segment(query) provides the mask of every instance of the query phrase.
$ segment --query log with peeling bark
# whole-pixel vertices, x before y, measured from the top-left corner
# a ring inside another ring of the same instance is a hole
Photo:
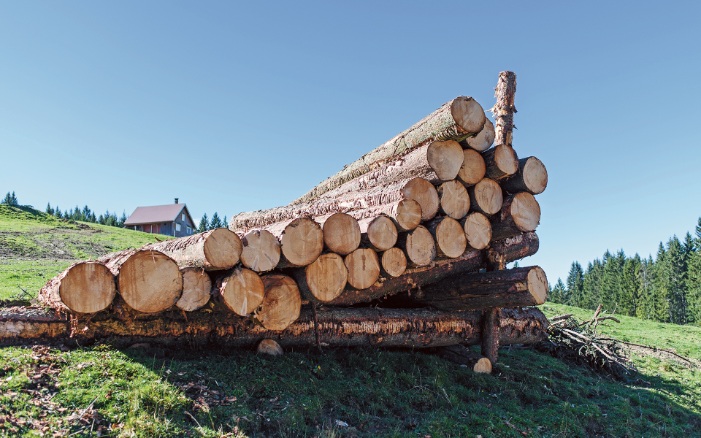
[[[427,228],[435,238],[435,244],[436,252],[438,257],[456,258],[463,254],[467,247],[467,239],[462,225],[457,220],[446,216],[435,219],[427,224]]]
[[[199,268],[209,271],[230,269],[239,262],[242,249],[242,244],[238,235],[225,228],[218,228],[212,230],[176,239],[146,245],[143,249],[150,249],[162,252],[176,261],[180,268],[192,267]]]
[[[459,141],[481,132],[486,120],[483,109],[473,98],[461,96],[445,104],[410,128],[347,166],[341,171],[322,182],[309,192],[298,199],[293,203],[303,203],[311,201],[349,181],[367,173],[381,166],[398,155],[402,155],[416,148],[434,141],[452,140]]]
[[[490,360],[493,365],[498,361],[498,350],[501,344],[501,308],[490,308],[482,312],[482,325],[481,354]]]
[[[343,255],[349,254],[359,247],[361,240],[361,231],[356,218],[344,213],[334,213],[323,222],[322,230],[324,243],[329,250],[338,254]]]
[[[493,239],[499,240],[523,233],[535,231],[540,222],[541,211],[539,204],[533,195],[527,192],[521,192],[514,195],[511,195],[506,198],[500,212],[492,217],[492,229]]]
[[[537,157],[528,157],[519,160],[519,166],[518,170],[515,174],[501,182],[502,187],[509,193],[528,192],[534,195],[542,193],[547,186],[548,180],[548,176],[547,171],[543,163]]]
[[[139,312],[146,313],[155,313],[164,311],[174,306],[181,296],[183,288],[183,282],[182,275],[176,262],[162,252],[151,249],[138,250],[131,249],[107,255],[99,259],[117,276],[119,294],[129,307]]]
[[[545,302],[548,288],[547,279],[543,269],[537,266],[516,268],[498,271],[484,272],[462,273],[422,287],[421,294],[415,293],[411,295],[413,300],[443,310],[479,310],[494,307],[518,307],[539,305]]]
[[[313,300],[324,303],[332,300],[342,293],[347,285],[348,277],[348,270],[345,265],[343,257],[335,253],[326,253],[318,257],[313,263],[302,269],[295,270],[294,276],[301,291],[307,299]]]
[[[405,254],[400,248],[394,247],[383,252],[381,256],[381,265],[384,273],[385,273],[391,277],[397,277],[403,274],[407,268],[407,260]]]
[[[427,266],[409,268],[402,274],[396,277],[381,276],[376,283],[367,289],[359,290],[347,288],[336,298],[326,304],[336,306],[349,306],[363,303],[367,303],[413,289],[420,288],[452,276],[467,272],[473,272],[486,267],[490,257],[498,256],[509,263],[537,253],[539,245],[539,240],[536,233],[527,233],[501,241],[492,242],[488,251],[468,250],[458,258],[437,260]]]
[[[486,177],[497,181],[509,177],[517,172],[519,163],[516,153],[512,147],[508,145],[497,145],[497,146],[482,153],[486,167]]]
[[[488,216],[495,214],[501,210],[503,202],[503,193],[499,184],[495,181],[488,178],[484,178],[474,186],[467,188],[470,195],[471,208]]]
[[[437,189],[440,200],[440,210],[446,215],[454,219],[459,220],[465,217],[469,211],[470,205],[470,199],[468,191],[460,181],[456,180],[453,180],[442,183]]]
[[[513,119],[513,114],[517,112],[514,104],[516,88],[516,76],[514,72],[504,71],[499,74],[497,86],[495,88],[495,94],[496,102],[492,110],[494,116],[496,121],[495,128],[495,145],[513,145],[512,139],[514,126]]]
[[[317,341],[323,346],[366,347],[393,347],[426,348],[460,344],[471,345],[479,344],[482,338],[481,313],[474,311],[456,311],[450,312],[426,309],[330,308],[317,310],[305,309],[297,320],[281,331],[271,330],[230,313],[220,312],[195,312],[184,315],[178,312],[155,315],[145,315],[141,318],[120,318],[117,313],[99,314],[89,320],[71,320],[52,311],[40,308],[16,308],[0,308],[0,346],[36,344],[82,346],[96,342],[108,343],[120,347],[141,343],[170,346],[219,346],[255,348],[262,339],[273,339],[284,347],[301,347],[317,345]],[[500,312],[500,341],[503,345],[537,343],[547,338],[548,319],[536,308],[504,309]]]
[[[381,270],[379,257],[375,251],[369,248],[359,248],[344,258],[344,262],[348,272],[348,285],[356,289],[365,289],[371,286],[376,282],[380,275]]]
[[[394,221],[396,226],[399,231],[410,231],[416,228],[421,222],[422,212],[420,204],[414,200],[408,199],[403,199],[379,207],[366,209],[362,210],[350,211],[349,214],[359,219],[375,218],[382,215],[388,216]]]
[[[490,221],[484,214],[478,212],[474,212],[469,214],[466,218],[461,221],[467,241],[468,247],[478,250],[486,248],[492,239],[492,229]]]
[[[263,301],[265,292],[263,282],[258,273],[246,268],[240,266],[224,274],[219,277],[216,282],[216,289],[221,301],[231,311],[240,316],[246,316],[252,313]]]
[[[486,173],[486,165],[481,153],[471,149],[465,149],[463,152],[463,164],[457,176],[458,179],[468,186],[473,186],[482,180]]]
[[[241,261],[242,265],[254,271],[261,273],[273,270],[279,263],[281,254],[279,241],[273,234],[266,230],[252,230],[245,234],[241,239],[243,247],[241,255]]]
[[[428,229],[423,226],[419,226],[411,231],[401,234],[398,239],[398,247],[402,248],[407,256],[408,264],[413,267],[429,265],[436,257],[436,251],[434,238]]]
[[[436,188],[427,180],[420,177],[416,177],[407,182],[402,188],[401,192],[404,199],[412,199],[419,203],[422,213],[421,220],[426,221],[432,219],[437,214],[440,204],[439,198]]]
[[[283,330],[295,321],[299,317],[301,309],[301,295],[298,286],[294,279],[288,276],[279,274],[268,274],[262,277],[265,293],[262,302],[256,311],[254,315],[255,320],[268,330],[273,331],[278,331]]]
[[[323,232],[320,225],[310,217],[299,217],[288,222],[284,222],[276,224],[267,229],[280,240],[282,258],[277,267],[303,267],[308,265],[314,261],[323,251],[324,241]]]
[[[493,145],[495,138],[495,128],[493,123],[488,119],[486,119],[485,124],[482,130],[476,135],[468,138],[462,142],[465,146],[479,152],[482,152],[488,149]]]
[[[49,281],[40,291],[38,297],[39,302],[61,311],[88,314],[104,310],[111,304],[116,294],[116,283],[114,274],[102,262],[90,261],[74,263],[60,274]]]
[[[462,166],[464,157],[462,146],[457,142],[453,140],[435,141],[428,146],[426,153],[426,158],[430,167],[435,173],[437,177],[440,181],[447,181],[455,179]]]
[[[362,219],[359,224],[362,235],[362,241],[365,247],[369,247],[379,252],[385,251],[395,246],[398,236],[398,231],[394,222],[389,216],[383,215],[376,216],[378,217]]]
[[[176,307],[183,311],[190,312],[200,309],[208,303],[211,296],[212,284],[209,274],[204,269],[188,267],[181,269],[183,280],[183,291],[181,296],[176,303]]]

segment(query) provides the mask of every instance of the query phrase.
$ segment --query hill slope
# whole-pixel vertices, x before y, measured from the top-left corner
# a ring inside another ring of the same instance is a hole
[[[137,247],[156,241],[155,235],[96,224],[62,220],[27,207],[14,207],[7,205],[0,205],[0,300],[6,300],[12,297],[34,298],[42,286],[51,278],[76,261],[96,258],[108,253],[131,247]],[[168,238],[160,235],[161,240]],[[27,291],[28,296],[24,295],[23,291]]]

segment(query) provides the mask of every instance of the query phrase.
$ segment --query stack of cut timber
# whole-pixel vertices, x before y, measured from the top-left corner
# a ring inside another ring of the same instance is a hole
[[[146,336],[143,328],[133,328],[136,321],[157,319],[167,314],[171,324],[179,311],[194,327],[206,320],[221,326],[208,331],[229,340],[238,334],[247,339],[254,333],[279,333],[288,345],[297,332],[300,342],[320,342],[319,332],[327,334],[322,343],[354,345],[353,335],[367,339],[369,329],[400,320],[414,328],[426,317],[425,331],[419,336],[401,337],[401,345],[430,346],[467,342],[472,335],[440,333],[440,319],[455,321],[486,309],[541,305],[546,299],[547,281],[543,270],[537,266],[504,270],[505,264],[536,253],[539,242],[534,232],[540,221],[540,207],[534,196],[546,189],[548,172],[537,157],[518,158],[510,142],[493,145],[496,129],[476,100],[464,96],[451,100],[404,132],[355,161],[287,206],[235,215],[227,228],[108,255],[98,261],[76,263],[51,281],[40,292],[40,302],[77,316],[102,312],[100,330],[104,331],[112,319],[129,320],[114,336],[126,336],[124,327],[132,327],[135,337]],[[543,315],[534,310],[538,336],[502,335],[502,343],[519,342],[543,336]],[[177,329],[151,323],[152,336],[172,337]],[[476,320],[470,330],[479,331],[485,323]],[[372,310],[379,305],[388,309],[385,313]],[[383,332],[376,337],[388,340],[389,335]],[[341,333],[336,341],[329,333]]]

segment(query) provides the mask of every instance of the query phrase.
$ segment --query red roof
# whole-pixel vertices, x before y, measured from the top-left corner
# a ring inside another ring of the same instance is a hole
[[[129,216],[124,225],[136,225],[156,223],[173,222],[184,209],[193,224],[192,219],[184,204],[168,204],[168,205],[137,207],[133,213]]]

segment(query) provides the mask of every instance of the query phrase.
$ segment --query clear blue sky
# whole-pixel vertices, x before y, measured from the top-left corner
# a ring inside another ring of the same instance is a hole
[[[701,104],[701,5],[697,2],[435,2],[192,2],[174,1],[68,2],[0,1],[0,192],[16,191],[20,201],[43,209],[47,202],[65,208],[87,204],[96,211],[130,212],[137,206],[169,203],[178,196],[196,218],[217,211],[221,216],[286,204],[326,177],[408,127],[446,101],[459,95],[472,95],[487,109],[493,104],[493,90],[499,70],[514,70],[518,76],[515,146],[520,156],[536,155],[549,167],[550,185],[542,196],[541,251],[527,263],[542,264],[552,282],[566,275],[572,260],[590,261],[608,249],[653,255],[660,240],[692,230],[701,212]]]

